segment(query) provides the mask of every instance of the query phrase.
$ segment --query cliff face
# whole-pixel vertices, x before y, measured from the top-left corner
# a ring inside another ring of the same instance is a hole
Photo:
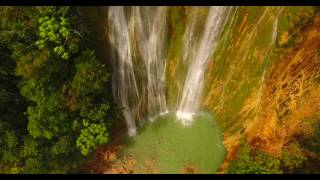
[[[318,80],[320,73],[319,49],[320,45],[320,20],[318,16],[312,25],[302,32],[302,38],[301,42],[297,44],[296,48],[277,58],[277,62],[273,63],[263,86],[262,97],[259,111],[252,123],[245,131],[248,135],[248,141],[252,143],[255,146],[262,147],[270,151],[279,152],[290,136],[305,131],[307,118],[312,117],[319,109],[319,87]]]
[[[235,10],[235,14],[230,20],[219,45],[219,50],[215,54],[207,72],[206,81],[207,85],[203,103],[205,108],[214,113],[224,132],[224,143],[229,151],[226,162],[233,158],[239,143],[239,139],[242,135],[252,147],[280,156],[286,146],[295,139],[306,136],[310,136],[314,130],[317,113],[319,109],[319,73],[320,62],[319,55],[320,21],[315,8],[311,7],[257,7],[241,7]]]

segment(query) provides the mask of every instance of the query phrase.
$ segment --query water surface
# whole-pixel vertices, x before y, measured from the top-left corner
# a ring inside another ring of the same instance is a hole
[[[165,173],[184,173],[187,167],[194,169],[196,173],[215,173],[220,167],[226,154],[226,150],[222,143],[222,135],[218,126],[213,117],[209,113],[201,112],[196,115],[191,126],[185,126],[180,123],[182,122],[177,121],[175,114],[171,113],[157,118],[152,122],[147,123],[139,130],[137,135],[129,139],[126,147],[123,152],[125,156],[131,156],[136,162],[137,173],[147,173],[147,168],[150,167],[150,162],[152,162],[152,167],[158,170],[154,172]]]

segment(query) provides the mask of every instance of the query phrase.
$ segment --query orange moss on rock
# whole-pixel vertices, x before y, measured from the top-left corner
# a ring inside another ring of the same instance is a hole
[[[307,119],[314,116],[320,109],[320,89],[319,85],[316,81],[320,76],[320,56],[318,50],[320,47],[320,17],[317,17],[314,23],[302,33],[303,37],[302,41],[292,50],[285,56],[279,56],[282,58],[271,66],[271,69],[262,85],[261,98],[258,98],[258,89],[253,92],[250,98],[247,99],[239,116],[244,117],[251,111],[255,111],[256,115],[252,118],[242,119],[245,128],[243,134],[250,146],[257,149],[267,152],[279,157],[282,153],[285,146],[294,136],[308,134],[313,129],[305,123]],[[222,173],[227,169],[228,161],[234,158],[239,146],[240,133],[229,135],[225,135],[224,144],[228,150],[228,154],[222,167]]]

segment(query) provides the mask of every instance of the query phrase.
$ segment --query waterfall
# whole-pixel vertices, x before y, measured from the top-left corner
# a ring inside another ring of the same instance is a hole
[[[166,56],[165,52],[167,37],[167,11],[168,7],[108,7],[108,26],[107,33],[113,54],[111,62],[113,69],[112,79],[113,87],[113,94],[118,103],[123,109],[123,113],[128,129],[129,136],[135,136],[137,126],[142,124],[144,119],[152,120],[159,115],[164,114],[168,112],[165,94],[165,80]],[[200,104],[204,75],[207,65],[214,51],[220,32],[223,28],[228,8],[226,7],[210,7],[208,13],[204,31],[198,44],[195,41],[195,28],[198,15],[197,8],[195,15],[187,26],[183,39],[184,43],[184,50],[183,62],[189,64],[189,68],[185,82],[180,103],[176,115],[184,124],[191,119],[193,115],[198,109]]]
[[[160,7],[156,9],[153,13],[151,13],[152,9],[146,8],[144,12],[146,12],[147,17],[144,18],[141,14],[141,7],[134,7],[133,12],[133,16],[135,24],[137,37],[139,40],[138,45],[139,53],[141,56],[144,63],[145,71],[147,77],[146,84],[144,91],[147,97],[147,107],[149,119],[152,120],[152,117],[160,113],[165,113],[169,110],[167,110],[166,100],[164,92],[165,74],[165,63],[164,48],[166,37],[166,14],[167,7]]]
[[[113,45],[115,50],[113,56],[113,66],[114,72],[112,77],[113,79],[113,93],[115,98],[119,101],[123,108],[123,114],[127,124],[129,137],[136,134],[136,125],[132,113],[133,107],[131,107],[129,101],[129,97],[132,99],[139,99],[139,94],[134,73],[133,67],[130,38],[127,24],[123,7],[111,7],[108,12],[109,32],[109,36],[111,44]],[[115,60],[117,57],[118,61]]]
[[[210,59],[213,53],[217,43],[219,33],[223,28],[224,21],[226,16],[227,7],[210,7],[207,18],[205,27],[200,43],[196,48],[196,53],[192,53],[191,57],[191,61],[184,86],[180,104],[178,110],[176,114],[181,121],[185,125],[189,124],[193,116],[198,110],[200,103],[205,70]],[[192,29],[193,29],[193,22],[191,22],[191,30],[187,31],[188,36],[194,36]],[[185,51],[189,51],[187,48]]]
[[[108,12],[108,35],[113,51],[112,63],[113,67],[112,84],[113,82],[113,95],[118,102],[123,108],[123,113],[128,129],[129,136],[134,136],[136,133],[136,119],[142,121],[143,117],[139,115],[142,110],[151,121],[156,114],[168,112],[167,108],[164,90],[165,74],[165,63],[164,48],[166,37],[166,7],[159,7],[155,8],[149,7],[141,7],[133,7],[129,9],[132,11],[127,11],[122,7],[109,7]],[[126,12],[132,12],[128,14]]]

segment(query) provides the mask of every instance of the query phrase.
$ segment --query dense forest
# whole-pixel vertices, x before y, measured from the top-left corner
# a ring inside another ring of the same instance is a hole
[[[0,7],[0,173],[155,173],[164,172],[199,173],[197,164],[207,172],[239,174],[319,173],[320,147],[319,83],[320,73],[320,11],[318,7],[241,7],[226,9],[180,7],[160,8],[155,11],[148,9],[94,7],[58,6],[18,7]],[[179,116],[187,119],[182,123],[189,123],[190,110],[207,112],[195,117],[193,128],[182,129],[179,124],[169,123],[179,121]],[[159,164],[153,158],[150,164],[142,154],[138,161],[132,159],[131,153],[141,154],[147,151],[152,155],[159,153]],[[158,122],[150,125],[142,120],[148,118]],[[149,164],[146,172],[137,163]],[[167,146],[162,152],[158,152],[158,145]],[[172,112],[182,112],[175,117]],[[203,64],[206,69],[199,70]],[[177,168],[173,170],[165,166]],[[193,162],[186,161],[188,157]]]
[[[1,143],[0,155],[1,159],[0,168],[1,172],[18,173],[61,173],[74,172],[79,164],[84,161],[96,146],[107,143],[109,132],[119,115],[119,112],[113,102],[108,87],[109,74],[105,65],[98,61],[95,52],[91,46],[91,37],[87,27],[80,24],[78,7],[1,7],[0,13],[1,21],[1,51],[1,63],[0,67],[1,77],[0,109],[1,113],[0,122]]]

